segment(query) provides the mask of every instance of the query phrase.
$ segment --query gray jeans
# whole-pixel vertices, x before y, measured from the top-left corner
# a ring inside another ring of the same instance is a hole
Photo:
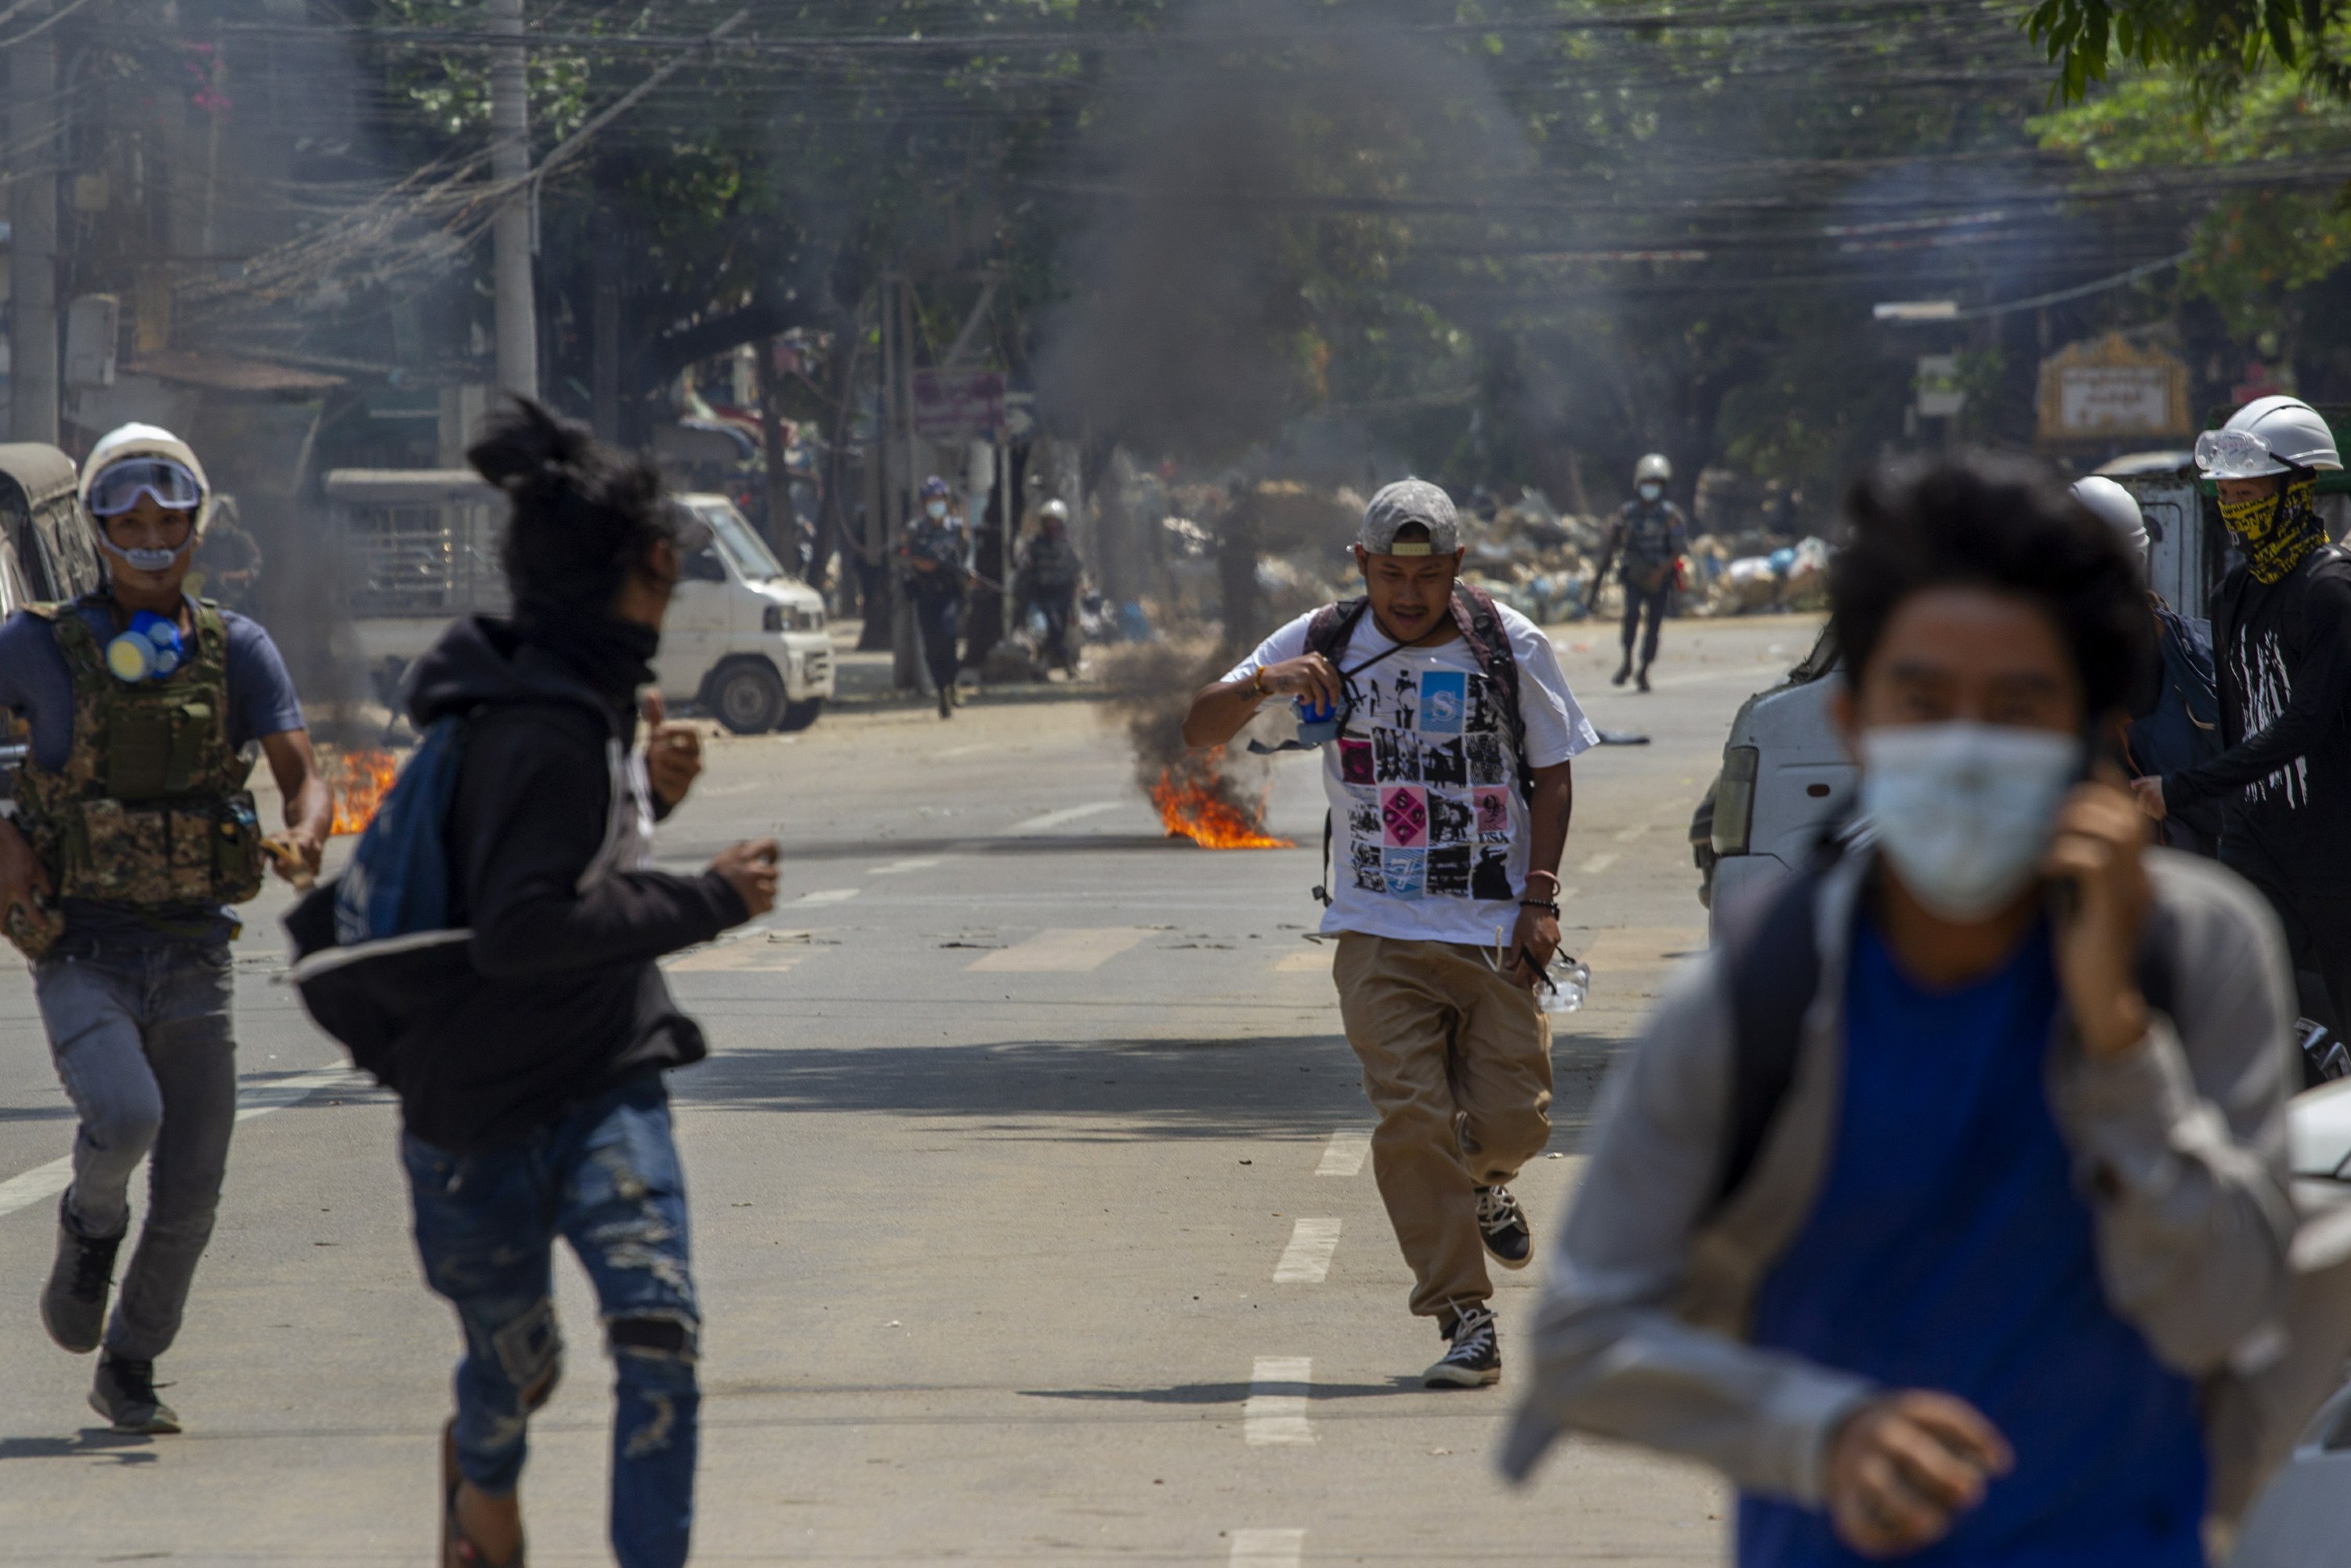
[[[195,1269],[213,1229],[235,1113],[236,1083],[232,1023],[232,968],[225,946],[179,944],[152,947],[116,947],[43,960],[35,967],[36,990],[60,1078],[81,1119],[73,1154],[74,1179],[63,1209],[68,1223],[87,1236],[119,1235],[129,1224],[129,1182],[141,1159],[152,1154],[146,1219],[120,1289],[105,1343],[109,1353],[126,1359],[153,1360],[173,1342]]]

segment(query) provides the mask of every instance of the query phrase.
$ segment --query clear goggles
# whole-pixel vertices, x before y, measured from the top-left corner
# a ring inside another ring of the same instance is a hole
[[[2287,465],[2280,462],[2259,436],[2245,431],[2222,429],[2203,432],[2197,439],[2193,451],[2194,462],[2201,476],[2218,480],[2258,478],[2288,472]]]
[[[164,510],[194,511],[204,502],[204,486],[190,469],[172,459],[158,457],[130,457],[110,465],[91,479],[86,504],[91,515],[101,519],[120,516],[134,510],[140,496],[146,495]]]

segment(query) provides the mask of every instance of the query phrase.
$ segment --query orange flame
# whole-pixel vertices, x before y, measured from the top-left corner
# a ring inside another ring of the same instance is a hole
[[[1291,841],[1263,832],[1264,797],[1252,803],[1235,799],[1232,785],[1220,772],[1221,747],[1186,758],[1165,769],[1149,792],[1169,837],[1186,837],[1203,848],[1222,850],[1293,847]]]
[[[362,749],[345,753],[323,749],[319,755],[319,768],[334,796],[334,814],[330,832],[339,835],[362,832],[376,813],[397,774],[398,761],[392,753],[376,749]]]

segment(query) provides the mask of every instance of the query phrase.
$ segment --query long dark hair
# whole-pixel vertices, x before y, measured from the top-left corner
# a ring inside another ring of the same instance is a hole
[[[648,551],[658,539],[677,539],[677,513],[664,501],[660,476],[649,463],[601,445],[586,425],[557,415],[530,399],[516,396],[465,455],[475,469],[508,497],[511,514],[501,543],[501,563],[517,608],[594,615],[605,613],[631,573],[642,568]]]

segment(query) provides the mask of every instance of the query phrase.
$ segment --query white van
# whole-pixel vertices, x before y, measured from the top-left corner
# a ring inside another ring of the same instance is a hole
[[[695,704],[737,734],[803,730],[814,723],[836,688],[832,650],[822,597],[789,574],[727,497],[714,494],[688,494],[678,499],[712,528],[712,544],[686,561],[664,624],[655,674],[665,701]]]
[[[789,575],[725,496],[692,493],[676,498],[712,528],[712,543],[687,561],[670,609],[655,668],[658,688],[674,712],[698,707],[738,735],[803,729],[815,722],[836,686],[832,653],[821,596]],[[333,470],[324,476],[324,492],[333,507],[356,644],[381,698],[391,706],[409,664],[434,644],[452,617],[470,613],[504,613],[507,605],[494,538],[503,510],[498,493],[469,470]]]

